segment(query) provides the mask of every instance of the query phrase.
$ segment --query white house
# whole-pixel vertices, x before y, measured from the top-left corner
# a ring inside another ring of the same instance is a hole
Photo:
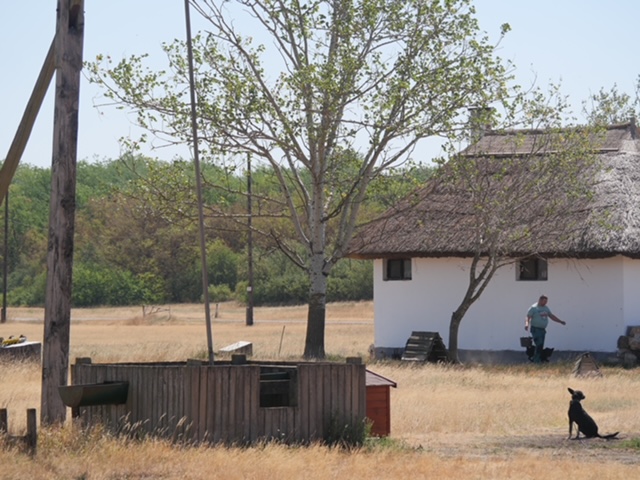
[[[575,208],[582,216],[593,215],[597,205],[606,215],[606,222],[581,222],[569,238],[532,246],[526,252],[522,245],[514,247],[509,263],[499,268],[482,294],[466,313],[459,327],[458,344],[459,351],[523,351],[519,338],[528,334],[524,329],[525,312],[543,293],[549,297],[549,307],[554,314],[567,322],[566,326],[549,321],[546,345],[565,352],[616,352],[618,338],[626,333],[627,326],[640,325],[640,133],[633,122],[607,128],[594,150],[601,163],[596,174],[594,186],[595,196],[589,200],[589,208]],[[442,193],[433,187],[427,195],[418,194],[409,202],[392,209],[354,238],[350,254],[353,258],[374,259],[375,352],[388,354],[401,352],[413,331],[437,331],[449,347],[449,328],[452,312],[460,304],[468,285],[473,249],[461,233],[470,214],[450,211],[443,216],[443,205],[456,203],[449,191],[445,200],[437,197]],[[473,149],[486,157],[504,155],[506,143],[511,142],[505,134],[487,133]],[[510,155],[529,152],[532,139],[540,131],[522,131],[516,153],[510,145]],[[435,218],[439,219],[439,228],[433,227]]]

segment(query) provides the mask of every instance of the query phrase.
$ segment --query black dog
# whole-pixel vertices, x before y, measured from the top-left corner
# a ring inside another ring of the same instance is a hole
[[[554,353],[554,348],[544,348],[541,354],[541,362],[547,362],[548,364],[550,356]],[[535,347],[536,346],[533,345],[526,347],[526,354],[529,360],[533,361],[535,353]]]
[[[609,439],[613,438],[618,435],[619,432],[603,436],[598,433],[598,427],[596,423],[583,408],[580,401],[586,398],[581,391],[568,388],[571,398],[568,414],[569,420],[569,438],[571,440],[573,423],[575,423],[577,427],[577,433],[575,439],[580,438],[580,432],[582,432],[586,438],[592,438],[596,437],[600,438]]]

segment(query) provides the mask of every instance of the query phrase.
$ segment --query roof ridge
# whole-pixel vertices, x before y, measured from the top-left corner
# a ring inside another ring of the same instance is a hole
[[[522,134],[533,134],[533,135],[565,131],[587,129],[591,127],[588,125],[577,125],[575,126],[569,126],[553,128],[521,128],[498,130],[488,130],[485,132],[485,136],[498,136]],[[607,130],[622,130],[629,129],[634,137],[638,133],[634,117],[630,120],[625,122],[605,125],[603,128]]]

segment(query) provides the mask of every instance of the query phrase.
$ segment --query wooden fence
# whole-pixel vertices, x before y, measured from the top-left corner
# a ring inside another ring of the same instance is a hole
[[[212,365],[200,362],[105,364],[94,364],[88,359],[77,359],[72,368],[72,385],[101,384],[105,382],[129,382],[127,402],[119,405],[80,406],[76,413],[89,425],[101,423],[119,432],[156,435],[177,441],[237,444],[248,444],[261,440],[277,439],[287,443],[304,443],[316,440],[326,440],[342,431],[362,428],[366,413],[365,365],[355,363],[275,363],[263,364],[250,362],[238,365],[223,361]]]

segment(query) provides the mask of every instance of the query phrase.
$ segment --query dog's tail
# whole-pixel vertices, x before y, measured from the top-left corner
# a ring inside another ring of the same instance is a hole
[[[616,432],[611,434],[605,435],[599,435],[600,438],[607,439],[611,439],[616,437],[619,433],[620,432]]]

